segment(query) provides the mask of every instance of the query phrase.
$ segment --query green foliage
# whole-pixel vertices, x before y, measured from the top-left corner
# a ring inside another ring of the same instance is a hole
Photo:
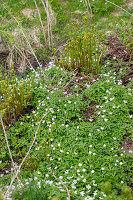
[[[121,189],[121,196],[126,199],[131,200],[133,200],[132,188],[131,190],[131,188],[127,186],[123,186]]]
[[[4,200],[2,191],[0,189],[0,200]]]
[[[29,182],[31,183],[25,186],[20,190],[19,188],[16,188],[14,192],[13,190],[13,194],[12,197],[13,199],[22,200],[20,199],[27,200],[47,200],[48,198],[47,194],[47,190],[44,188],[39,185],[41,184],[38,184],[38,186],[31,182]]]
[[[133,57],[133,26],[131,24],[125,23],[123,24],[122,25],[122,31],[120,35],[124,44],[125,45],[130,58],[130,61]]]
[[[62,200],[58,197],[54,197],[50,200]]]
[[[24,108],[26,108],[29,104],[32,98],[33,92],[34,76],[31,77],[31,80],[28,80],[24,83],[21,79],[20,81],[16,78],[15,71],[13,70],[11,70],[10,74],[10,78],[7,74],[6,72],[4,75],[4,79],[2,73],[0,73],[0,97],[1,95],[0,102],[0,112],[6,125],[9,125],[14,119],[17,120],[19,116],[23,113]]]
[[[109,182],[105,182],[102,187],[102,191],[106,194],[110,194],[112,190],[112,184]]]
[[[26,153],[33,139],[38,123],[44,113],[48,112],[41,124],[37,137],[36,142],[24,166],[22,173],[24,177],[23,184],[25,185],[29,183],[29,178],[38,177],[33,181],[36,187],[41,180],[44,189],[49,188],[46,193],[51,198],[55,196],[59,197],[65,200],[66,196],[63,186],[59,185],[57,181],[53,178],[49,169],[51,168],[55,173],[56,177],[62,177],[71,193],[72,200],[80,200],[85,198],[88,194],[87,192],[89,187],[91,197],[96,193],[96,200],[100,197],[113,200],[117,199],[120,200],[124,198],[119,192],[123,185],[131,184],[132,163],[131,159],[132,155],[124,154],[120,148],[120,144],[124,136],[128,131],[132,136],[132,119],[130,113],[133,104],[132,95],[132,89],[128,87],[123,87],[116,78],[113,71],[106,67],[107,72],[99,77],[100,80],[89,86],[87,80],[84,81],[80,84],[71,78],[72,73],[61,69],[57,66],[44,70],[46,77],[39,78],[43,72],[35,72],[35,77],[34,96],[33,98],[35,110],[30,114],[25,116],[16,123],[11,128],[7,133],[12,151],[14,157],[22,158]],[[86,119],[84,113],[91,102],[95,102],[97,105],[94,109],[95,114]],[[4,147],[1,159],[4,163],[8,158],[7,152],[4,157]],[[66,86],[68,83],[71,91],[70,95],[66,95]],[[103,187],[100,185],[104,182]],[[86,101],[82,100],[86,97]],[[94,118],[96,121],[92,122]]]
[[[14,159],[18,163],[20,163],[28,150],[33,140],[35,131],[42,116],[47,113],[40,126],[35,143],[19,175],[24,186],[23,189],[17,188],[17,183],[14,183],[15,189],[12,195],[12,199],[39,200],[51,199],[53,200],[58,199],[66,200],[67,194],[65,188],[51,175],[51,168],[58,179],[60,177],[69,189],[72,200],[100,199],[111,200],[132,200],[132,195],[130,187],[132,183],[132,155],[124,153],[121,147],[124,136],[129,133],[129,138],[133,138],[133,132],[132,127],[133,123],[131,113],[133,109],[132,89],[133,80],[127,86],[123,86],[120,79],[124,76],[130,66],[122,66],[120,70],[115,73],[118,63],[107,61],[108,64],[101,66],[104,48],[102,45],[103,35],[92,25],[85,23],[83,29],[81,25],[73,24],[70,28],[69,41],[66,47],[66,54],[62,56],[62,60],[60,64],[63,68],[56,66],[51,66],[47,69],[31,73],[24,79],[18,80],[12,71],[9,78],[6,73],[1,79],[0,86],[0,92],[3,97],[0,102],[0,106],[6,105],[1,110],[4,119],[7,113],[8,104],[14,119],[18,121],[6,132]],[[75,14],[75,10],[86,11],[85,6],[83,9],[83,3],[76,0],[70,1],[51,0],[52,7],[56,13],[57,19],[57,24],[54,28],[58,40],[66,37],[68,29],[64,29],[67,22],[78,20],[79,16]],[[10,158],[3,135],[4,134],[0,134],[0,167],[1,171],[0,188],[5,189],[5,184],[8,185],[13,174],[4,171],[8,168],[10,169]],[[109,4],[102,0],[97,1],[90,1],[95,17],[108,14],[114,9],[113,5]],[[11,0],[9,4],[15,12],[15,14],[20,12],[22,8],[29,6],[35,8],[34,2],[30,0],[23,1]],[[19,119],[20,114],[26,106],[31,103],[31,98],[35,110]],[[24,18],[20,21],[25,27],[29,27],[39,20],[31,20]],[[38,52],[38,58],[46,59],[45,55],[51,53],[41,48],[35,51]],[[81,73],[81,77],[73,77],[73,72],[78,66]],[[13,30],[16,26],[13,24],[3,26],[4,31],[9,30]],[[107,23],[103,22],[106,29],[114,27],[112,19]],[[86,73],[96,74],[101,72],[103,73],[99,76],[85,76]],[[2,15],[10,19],[10,16],[3,10]],[[115,3],[120,4],[122,0],[111,0]],[[40,41],[44,43],[42,35],[40,31]],[[10,35],[9,39],[13,44],[14,40]],[[41,13],[45,21],[45,13]],[[86,47],[86,43],[92,48]],[[78,47],[80,51],[76,51]],[[85,58],[88,57],[88,62]],[[91,107],[92,103],[95,106]],[[39,1],[37,1],[40,8]],[[10,122],[4,121],[8,124]],[[62,68],[70,69],[68,70]]]
[[[90,25],[88,22],[88,17],[84,17],[84,25],[82,30],[80,32],[80,28],[81,29],[78,24],[73,23],[73,25],[71,29],[72,32],[70,32],[69,37],[70,41],[66,44],[65,49],[65,53],[61,55],[61,58],[59,62],[58,62],[60,66],[73,71],[76,69],[80,72],[95,74],[99,74],[101,70],[101,66],[103,53],[105,50],[105,46],[103,45],[101,40],[105,39],[101,31],[97,31],[94,26],[95,25]]]

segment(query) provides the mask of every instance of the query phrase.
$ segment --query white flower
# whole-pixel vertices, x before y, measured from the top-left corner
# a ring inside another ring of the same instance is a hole
[[[86,187],[89,191],[91,188],[91,186],[90,185],[86,185]]]
[[[83,179],[83,182],[86,182],[86,179]]]
[[[92,169],[91,173],[95,173],[94,169],[93,171]]]
[[[109,99],[111,100],[109,101],[111,101],[115,98],[113,97]]]
[[[61,146],[59,142],[58,146],[60,147]]]
[[[85,192],[83,191],[79,193],[81,194],[79,195],[84,196]]]
[[[92,146],[93,145],[89,145],[90,149]]]
[[[83,172],[87,171],[85,170],[87,169],[82,169]]]
[[[120,162],[120,166],[121,165],[124,163]]]
[[[76,186],[72,184],[71,187],[74,189],[76,189]]]
[[[93,152],[89,151],[89,155],[90,154]]]
[[[124,100],[123,102],[126,103],[128,102]]]
[[[107,120],[109,119],[104,119],[105,122],[109,121]]]
[[[106,168],[101,168],[101,170],[104,170]]]
[[[97,195],[97,191],[98,190],[94,191],[93,195],[96,196]]]
[[[78,166],[82,166],[82,163],[79,163]]]

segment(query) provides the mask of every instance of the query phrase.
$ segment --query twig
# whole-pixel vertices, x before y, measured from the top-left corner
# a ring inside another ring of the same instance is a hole
[[[53,49],[53,40],[52,27],[52,21],[50,16],[50,29],[51,39],[51,43]],[[50,5],[49,4],[49,6],[50,6]],[[50,15],[51,17],[51,14]]]
[[[2,116],[0,114],[1,122],[2,126],[5,138],[8,149],[10,156],[13,167],[15,173],[16,173],[15,164],[13,160],[12,154],[10,149],[8,141],[7,136],[3,122]],[[22,184],[17,175],[16,177],[18,181],[19,186],[21,187]]]
[[[37,58],[28,40],[22,28],[22,27],[19,22],[11,12],[2,4],[3,8],[6,10],[7,10],[17,23],[25,39],[31,50],[31,51],[35,58],[40,68],[42,67]],[[2,0],[1,1],[4,3]]]
[[[121,9],[130,15],[133,16],[133,15],[121,7],[110,1],[106,0],[105,1],[112,4]]]
[[[86,0],[85,1],[87,9],[88,14],[89,18],[90,16],[88,5]]]
[[[50,48],[51,44],[53,48],[53,41],[52,28],[52,23],[49,12],[49,5],[48,0],[45,0],[45,4],[43,0],[41,0],[42,3],[46,12],[47,16],[47,22],[48,30],[48,34],[49,48]],[[51,35],[51,40],[50,38]]]
[[[92,11],[90,3],[90,1],[88,0],[89,8],[90,8],[91,16],[92,18]]]
[[[18,173],[19,173],[21,168],[23,164],[30,152],[30,151],[32,148],[35,142],[37,135],[39,129],[42,121],[43,119],[49,112],[48,112],[44,114],[40,121],[36,131],[35,134],[33,141],[28,151],[22,161],[18,168],[17,172],[16,173],[12,179],[9,187],[8,188],[8,189],[5,194],[4,199],[5,200],[6,200],[6,198],[11,188],[14,181],[18,175]]]
[[[70,193],[67,187],[61,179],[56,177],[53,171],[50,169],[51,172],[53,177],[57,180],[60,181],[60,182],[65,188],[67,192],[68,198],[68,200],[71,200]]]
[[[40,21],[42,28],[44,36],[45,44],[47,49],[47,44],[45,31],[44,28],[42,21],[40,12],[38,7],[37,4],[36,0],[34,0],[38,13]]]

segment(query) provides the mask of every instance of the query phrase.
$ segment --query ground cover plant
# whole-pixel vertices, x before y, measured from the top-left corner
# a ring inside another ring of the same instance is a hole
[[[71,31],[71,36],[66,43],[71,44],[72,38],[76,41],[76,37],[86,35],[88,43],[93,45],[94,51],[89,54],[91,58],[96,56],[96,60],[100,61],[100,68],[96,69],[96,63],[91,63],[86,67],[86,55],[83,53],[88,53],[86,47],[81,50],[80,62],[83,62],[78,71],[75,62],[77,58],[71,48],[67,49],[66,53],[69,53],[62,63],[58,53],[58,47],[55,53],[55,60],[59,60],[57,63],[51,62],[43,70],[38,55],[36,60],[39,64],[38,69],[36,63],[26,63],[29,70],[17,78],[14,74],[10,75],[9,70],[4,76],[3,71],[5,70],[2,60],[0,90],[2,96],[0,105],[1,115],[5,125],[0,126],[0,187],[2,191],[0,195],[1,200],[5,194],[5,199],[23,199],[28,200],[39,199],[44,199],[58,200],[62,199],[83,200],[103,199],[108,200],[133,200],[132,187],[132,163],[133,115],[133,107],[132,52],[132,24],[127,16],[122,18],[126,22],[126,27],[118,21],[114,25],[110,22],[113,18],[108,18],[107,28],[104,22],[97,22],[97,18],[102,15],[109,14],[113,8],[113,4],[105,4],[107,7],[100,8],[104,1],[90,1],[93,13],[95,17],[89,20],[94,24],[93,32],[90,27],[86,31],[83,27],[83,21],[81,21],[75,30],[74,35]],[[56,41],[60,36],[63,41],[66,36],[70,36],[66,29],[63,29],[67,22],[73,22],[71,15],[75,12],[77,8],[86,11],[84,1],[69,1],[63,2],[52,0],[51,4],[57,15],[57,25],[53,26],[53,31],[57,36]],[[21,2],[10,1],[8,5],[16,15],[27,6],[35,8],[34,2],[29,1]],[[101,33],[109,28],[113,31],[111,36],[104,32],[105,38],[97,40],[95,32],[102,28]],[[5,121],[7,102],[10,108],[14,105],[14,108],[9,117],[9,124]],[[10,161],[9,149],[5,139],[5,132],[6,132],[13,159],[13,162]],[[33,21],[23,19],[25,24],[36,23],[37,20]],[[9,38],[9,45],[14,45],[21,50],[20,46],[16,46],[14,38],[11,43]],[[93,35],[96,40],[90,43],[89,33]],[[106,50],[100,54],[98,48],[102,50],[104,44],[106,46]],[[46,13],[40,9],[42,15],[46,20]],[[10,18],[4,9],[2,15]],[[10,181],[14,179],[16,172],[18,173],[16,178],[10,185]],[[27,55],[26,47],[23,51],[27,59]],[[121,1],[114,1],[112,2],[121,5]],[[30,48],[35,51],[33,43]],[[64,52],[63,44],[60,49]],[[64,5],[66,5],[67,12],[65,12]],[[65,14],[63,22],[62,12]],[[13,62],[14,69],[17,63]],[[39,1],[35,2],[41,7]],[[36,53],[40,47],[36,47]],[[7,93],[10,93],[10,101]],[[71,64],[69,70],[67,65]],[[100,9],[97,14],[96,9]],[[78,21],[81,17],[82,16],[78,16]],[[80,46],[84,45],[81,41]],[[126,37],[129,32],[128,39]],[[98,59],[102,57],[102,61]],[[17,113],[19,117],[15,117]],[[89,69],[93,67],[92,71]]]

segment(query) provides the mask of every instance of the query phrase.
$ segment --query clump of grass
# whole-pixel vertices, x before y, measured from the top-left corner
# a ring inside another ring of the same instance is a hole
[[[104,38],[104,37],[101,31],[97,31],[94,26],[95,25],[91,25],[88,23],[88,19],[86,16],[84,19],[84,25],[82,31],[80,31],[80,29],[79,24],[75,23],[74,22],[71,30],[74,30],[69,35],[69,37],[70,41],[66,44],[65,49],[65,53],[62,54],[59,62],[55,59],[60,66],[73,71],[77,68],[79,72],[83,72],[87,74],[89,73],[94,74],[99,74],[101,70],[101,66],[103,53],[105,50],[105,46],[101,43]]]

